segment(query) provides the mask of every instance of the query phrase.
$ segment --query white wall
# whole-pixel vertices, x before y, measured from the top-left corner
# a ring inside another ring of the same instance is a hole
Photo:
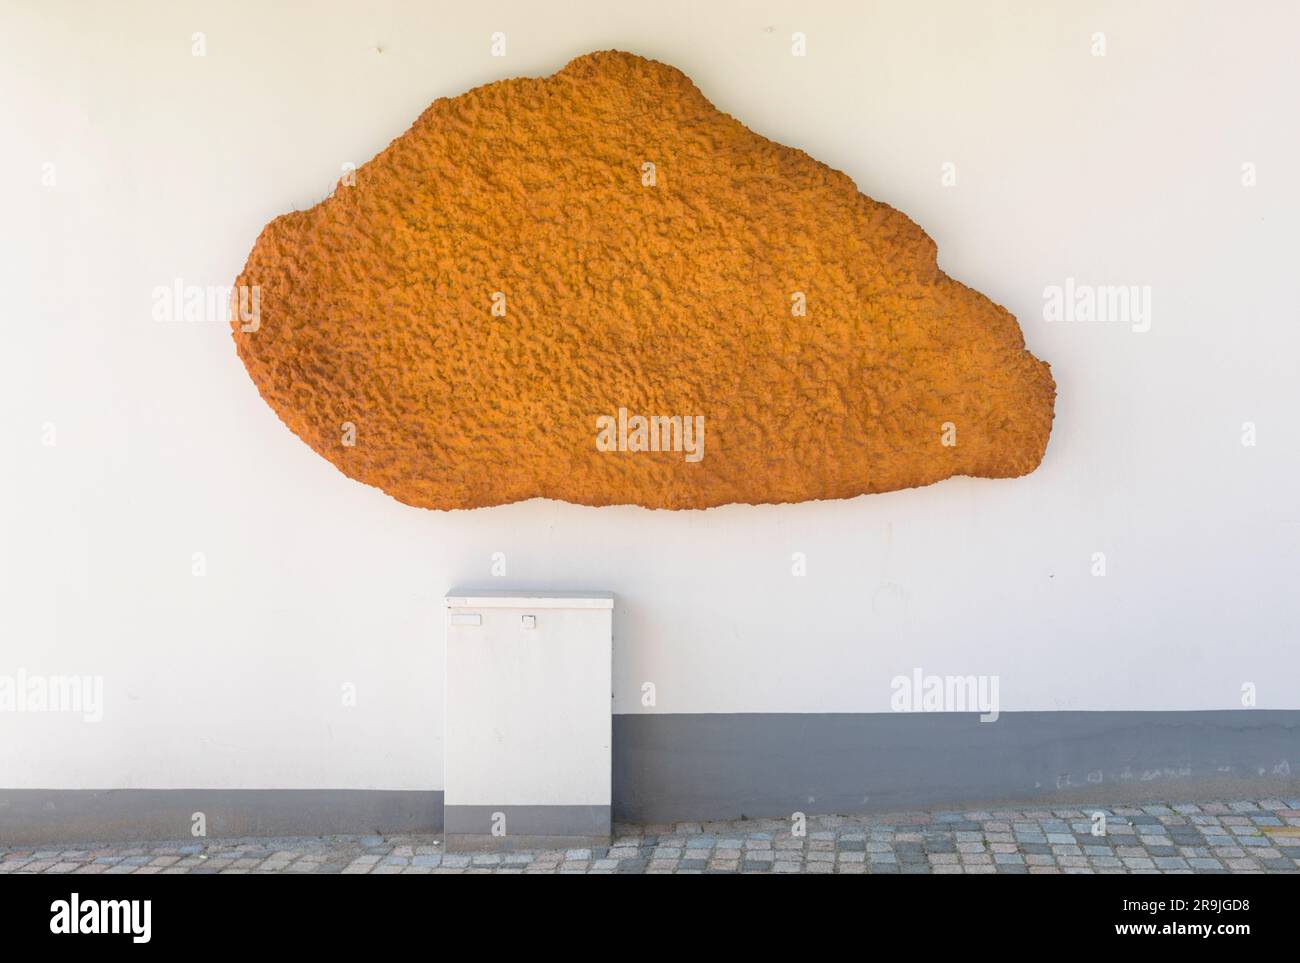
[[[659,712],[887,711],[891,676],[911,671],[999,674],[1002,709],[1238,709],[1242,683],[1257,683],[1261,708],[1300,708],[1297,574],[1300,541],[1296,273],[1300,140],[1294,113],[1300,9],[1294,3],[877,3],[735,2],[391,4],[235,3],[27,4],[0,6],[0,116],[4,116],[0,421],[0,672],[102,674],[106,689],[102,723],[64,714],[0,713],[0,785],[8,787],[249,787],[440,788],[441,595],[455,583],[614,590],[617,711],[638,713],[641,681],[656,682]],[[550,74],[573,56],[611,46],[680,66],[716,105],[762,133],[849,173],[864,191],[907,212],[937,240],[941,268],[1010,308],[1059,383],[1056,425],[1042,468],[1020,481],[951,480],[929,488],[831,503],[674,513],[541,502],[446,515],[409,508],[345,478],[282,427],[243,371],[225,324],[152,321],[152,288],[172,283],[229,285],[266,220],[326,195],[344,162],[368,160],[434,100],[500,77]],[[1042,290],[1065,281],[1152,286],[1153,327],[1044,322]],[[509,580],[490,578],[490,554],[506,552]],[[507,32],[508,57],[489,57],[489,34]],[[807,32],[808,57],[789,56],[794,30]],[[1242,162],[1257,164],[1258,187],[1241,186]],[[807,553],[808,576],[790,576],[794,551]],[[1258,424],[1258,446],[1241,445],[1242,422]],[[1092,32],[1106,32],[1107,56],[1090,55]],[[1089,575],[1094,551],[1106,552],[1107,576]],[[940,186],[942,163],[957,164],[957,186]],[[191,56],[192,32],[206,33],[207,57]],[[191,575],[191,553],[202,551],[208,575]],[[357,686],[358,706],[341,705],[343,684]]]

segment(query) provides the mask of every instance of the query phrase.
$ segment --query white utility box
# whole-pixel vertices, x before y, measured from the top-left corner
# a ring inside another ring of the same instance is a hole
[[[448,848],[550,848],[608,843],[611,823],[612,637],[612,593],[457,589],[447,594],[444,755],[444,831]]]

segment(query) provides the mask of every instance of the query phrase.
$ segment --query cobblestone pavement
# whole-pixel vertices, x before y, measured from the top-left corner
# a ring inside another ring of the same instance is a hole
[[[611,847],[481,854],[444,853],[440,836],[353,836],[192,840],[170,843],[44,848],[0,847],[0,873],[152,874],[275,873],[411,874],[476,873],[935,873],[939,874],[1244,873],[1300,872],[1300,800],[1224,801],[1130,807],[918,812],[877,815],[808,817],[805,834],[793,834],[791,820],[747,820],[717,823],[617,827]],[[1104,814],[1104,835],[1093,835],[1099,814]]]

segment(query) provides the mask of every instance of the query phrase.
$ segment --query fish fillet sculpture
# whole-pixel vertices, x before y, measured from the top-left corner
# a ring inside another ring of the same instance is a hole
[[[238,353],[262,397],[293,432],[346,475],[416,507],[466,510],[540,497],[593,506],[625,504],[672,509],[843,498],[926,485],[957,475],[1003,478],[1025,475],[1040,464],[1052,428],[1055,387],[1048,365],[1029,354],[1011,313],[939,271],[934,242],[905,215],[860,193],[850,178],[801,152],[765,139],[711,105],[686,75],[673,67],[619,51],[583,55],[547,79],[505,79],[431,104],[409,129],[313,208],[278,216],[262,230],[237,281],[231,322]]]

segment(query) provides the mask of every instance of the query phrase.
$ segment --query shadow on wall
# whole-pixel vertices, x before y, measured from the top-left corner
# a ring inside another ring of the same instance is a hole
[[[1001,802],[1077,803],[1276,796],[1300,793],[1294,762],[1300,759],[1300,711],[1231,710],[1198,712],[1003,712],[995,722],[981,723],[976,713],[615,715],[614,720],[614,813],[617,821],[646,823],[788,816],[796,811],[814,814],[877,812]]]

